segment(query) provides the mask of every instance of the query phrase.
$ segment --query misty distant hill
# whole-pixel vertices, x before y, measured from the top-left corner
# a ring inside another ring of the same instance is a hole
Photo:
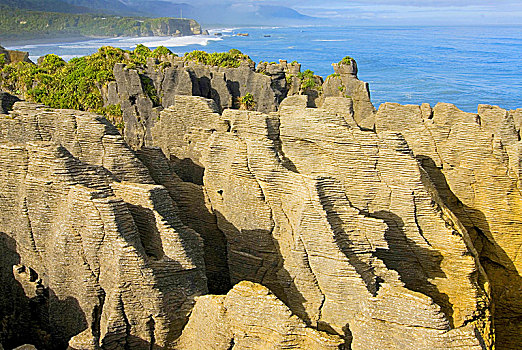
[[[125,2],[117,0],[61,0],[73,5],[87,8],[94,12],[103,12],[108,14],[121,15],[147,15],[138,9],[130,7]],[[164,16],[156,16],[159,17],[166,17]]]
[[[128,0],[124,1],[116,0],[0,0],[0,4],[14,8],[26,10],[68,13],[92,13],[125,16],[170,17],[177,17],[192,18],[203,24],[240,25],[286,25],[316,22],[320,19],[304,15],[293,9],[285,6],[261,5],[252,2],[226,1],[218,4],[201,0],[188,3],[163,0]]]
[[[275,24],[279,25],[292,24],[317,21],[317,18],[304,15],[289,7],[269,5],[259,5],[252,3],[226,3],[220,4],[200,2],[192,3],[179,3],[168,1],[158,1],[154,0],[148,1],[142,1],[132,0],[128,5],[138,11],[154,16],[180,16],[193,18],[203,24],[249,25]]]
[[[85,13],[92,12],[91,8],[80,6],[76,6],[61,0],[0,0],[0,6],[7,6],[13,8],[25,10],[40,11],[48,11],[64,13]]]

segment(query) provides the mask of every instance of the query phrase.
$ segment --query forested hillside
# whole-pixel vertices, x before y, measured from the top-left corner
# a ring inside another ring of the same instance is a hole
[[[179,35],[201,34],[201,29],[198,23],[193,20],[187,19],[135,17],[125,17],[86,13],[81,14],[35,11],[9,7],[0,5],[0,42],[8,40],[45,38],[75,36],[100,36],[104,37],[127,36]]]

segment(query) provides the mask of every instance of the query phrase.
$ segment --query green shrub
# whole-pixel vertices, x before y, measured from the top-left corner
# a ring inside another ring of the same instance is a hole
[[[164,46],[158,46],[157,48],[152,51],[152,57],[159,58],[162,56],[173,55],[172,51]]]
[[[338,64],[340,65],[341,64],[350,65],[354,60],[353,58],[349,56],[345,56]]]
[[[4,66],[6,63],[5,54],[0,54],[0,68]]]
[[[233,55],[234,56],[238,56],[243,55],[241,51],[237,49],[233,49],[235,48],[229,50],[229,54]]]
[[[103,106],[103,101],[99,87],[114,79],[113,70],[115,63],[125,61],[125,50],[109,47],[102,47],[94,55],[72,59],[67,63],[59,57],[51,54],[44,57],[40,65],[24,62],[6,65],[1,69],[1,86],[20,95],[29,100],[47,105],[53,108],[67,108],[81,110],[99,111]]]
[[[160,104],[160,100],[157,94],[157,92],[152,80],[148,77],[142,74],[139,74],[140,79],[141,81],[142,87],[146,95],[150,98],[153,103],[153,106],[159,106]]]
[[[123,131],[125,128],[125,122],[122,121],[120,122],[115,125],[117,129],[121,132],[123,132]]]
[[[254,97],[251,93],[247,93],[246,95],[240,98],[240,102],[242,107],[248,110],[254,110],[254,109],[256,105],[254,98]]]
[[[204,51],[198,50],[193,51],[185,54],[184,59],[186,61],[192,61],[206,65],[225,67],[239,67],[242,60],[248,60],[252,62],[248,55],[242,54],[239,50],[235,49],[231,49],[228,53],[208,53]]]
[[[108,105],[108,106],[104,108],[104,114],[111,116],[115,118],[120,118],[124,115],[123,114],[120,103],[115,105]]]
[[[314,76],[314,71],[312,71],[309,69],[308,69],[303,72],[299,72],[298,77],[301,79],[313,78]]]
[[[300,72],[297,77],[301,79],[301,89],[313,89],[317,87],[317,84],[315,80],[315,76],[314,72],[308,69],[303,72]]]
[[[287,74],[285,75],[286,83],[289,85],[291,85],[293,80],[294,75],[292,74]]]
[[[45,56],[44,56],[40,64],[39,63],[39,67],[48,71],[58,70],[60,68],[66,65],[66,62],[60,57],[54,54],[49,54]]]
[[[308,78],[304,80],[303,80],[301,84],[301,88],[304,89],[308,89],[306,88],[312,89],[316,87],[317,85],[314,79],[312,78]]]
[[[145,64],[148,57],[152,57],[152,51],[147,47],[139,43],[133,51],[133,57],[135,62],[141,64]]]
[[[169,62],[165,61],[166,62],[161,62],[159,65],[161,69],[164,69],[172,66],[173,65]]]

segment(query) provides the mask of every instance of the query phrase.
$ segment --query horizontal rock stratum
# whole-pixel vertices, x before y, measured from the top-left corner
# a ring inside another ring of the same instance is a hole
[[[152,81],[162,81],[162,106],[154,106],[143,90],[137,71],[118,65],[114,69],[116,81],[107,86],[104,97],[123,106],[124,136],[107,119],[90,112],[53,109],[30,102],[15,102],[8,113],[0,116],[0,341],[6,349],[29,343],[40,349],[358,349],[519,349],[522,345],[522,244],[521,145],[522,110],[510,111],[482,104],[474,115],[447,104],[408,106],[386,103],[376,111],[369,101],[367,85],[356,78],[356,62],[335,67],[339,75],[325,81],[319,92],[295,90],[283,84],[293,68],[284,63],[264,66],[265,74],[247,67],[215,68],[175,61],[168,71],[148,73]],[[225,79],[243,81],[258,90],[255,110],[234,109],[234,93]]]

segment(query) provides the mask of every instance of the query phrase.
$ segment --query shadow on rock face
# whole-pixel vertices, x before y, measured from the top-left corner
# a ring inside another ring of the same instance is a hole
[[[14,264],[22,267],[15,240],[1,231],[0,234],[0,342],[7,350],[25,344],[33,344],[38,349],[66,349],[70,338],[86,329],[87,325],[85,315],[81,309],[77,300],[73,298],[58,299],[54,292],[48,288],[38,291],[35,296],[28,297],[21,283],[15,279],[13,269]],[[39,277],[33,273],[27,283],[29,287]]]
[[[385,233],[385,239],[387,242],[389,249],[383,249],[377,248],[376,252],[376,256],[382,260],[388,268],[398,272],[401,280],[408,289],[428,295],[439,305],[453,328],[453,309],[448,296],[444,293],[440,292],[436,286],[429,281],[435,278],[443,278],[447,277],[441,267],[443,256],[440,252],[420,246],[406,235],[404,228],[404,223],[402,219],[394,213],[387,211],[378,211],[368,215],[382,220],[387,224],[388,228]]]
[[[367,290],[375,297],[379,289],[380,285],[383,281],[381,277],[377,276],[374,269],[371,265],[360,259],[358,255],[359,247],[350,239],[350,235],[345,232],[343,228],[343,220],[335,210],[334,208],[334,204],[328,195],[324,195],[325,191],[322,184],[318,184],[317,189],[320,194],[320,196],[323,208],[327,214],[328,219],[332,228],[335,227],[334,236],[335,241],[340,251],[345,255],[349,262],[354,268],[364,282]]]
[[[11,111],[14,104],[20,100],[19,98],[13,95],[0,91],[0,114],[6,114],[10,111]]]
[[[311,326],[311,320],[306,310],[305,305],[307,301],[297,287],[291,274],[284,268],[283,263],[284,259],[278,242],[269,230],[240,230],[231,223],[219,212],[215,212],[218,219],[219,226],[227,235],[228,261],[232,285],[244,280],[258,283],[268,288],[281,300],[299,317],[308,325]],[[245,243],[240,246],[235,245],[234,243],[238,244]]]
[[[211,294],[225,294],[232,288],[227,261],[227,240],[223,232],[218,228],[216,216],[207,208],[204,190],[202,186],[204,169],[188,159],[184,161],[177,159],[173,161],[167,159],[159,148],[145,148],[137,152],[138,157],[149,170],[152,177],[156,183],[165,187],[179,210],[178,214],[181,221],[186,225],[200,234],[204,242],[204,254],[208,289]]]
[[[241,95],[239,82],[235,81],[227,80],[226,83],[228,90],[231,95],[232,96],[234,105],[232,106],[235,108],[239,108],[238,104],[237,106],[236,103],[236,99],[240,97]]]
[[[195,163],[189,158],[180,159],[173,156],[171,156],[170,163],[171,168],[183,181],[193,183],[202,186],[203,182],[204,168]]]
[[[507,254],[494,239],[491,233],[489,224],[485,215],[480,211],[470,207],[461,202],[451,189],[444,174],[431,158],[419,154],[417,157],[437,190],[444,203],[467,229],[474,246],[478,253],[480,262],[486,272],[491,284],[493,311],[493,317],[495,328],[496,348],[501,349],[520,349],[522,345],[520,334],[522,330],[522,277]]]

